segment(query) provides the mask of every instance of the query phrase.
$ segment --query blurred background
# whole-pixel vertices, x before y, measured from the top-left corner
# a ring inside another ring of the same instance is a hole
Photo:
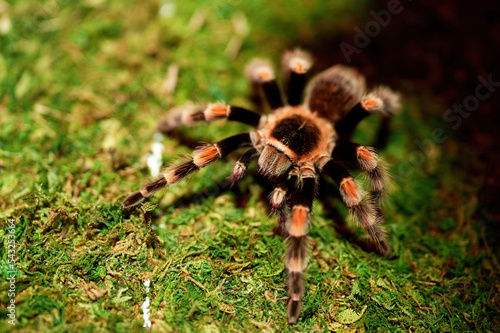
[[[197,175],[129,213],[119,207],[124,197],[150,178],[145,158],[150,151],[158,119],[171,107],[190,101],[224,101],[250,108],[249,84],[242,73],[246,63],[255,56],[271,59],[278,70],[282,52],[299,46],[314,55],[313,74],[340,62],[355,67],[366,76],[369,87],[385,83],[403,94],[403,111],[393,119],[390,143],[380,155],[391,164],[393,187],[386,213],[393,255],[386,260],[367,253],[334,231],[327,211],[319,203],[311,235],[313,247],[303,319],[297,329],[316,331],[498,331],[500,298],[500,245],[500,156],[497,152],[500,92],[500,3],[496,1],[467,2],[418,0],[252,1],[84,0],[0,1],[0,219],[17,218],[19,329],[124,331],[143,329],[140,306],[145,297],[141,279],[152,278],[153,330],[238,331],[245,330],[286,331],[282,240],[270,233],[276,223],[269,213],[261,187],[246,179],[233,193],[217,188],[190,205],[191,196],[223,180],[231,172],[233,159]],[[181,129],[179,137],[163,138],[165,164],[192,150],[180,138],[211,142],[249,129],[243,125],[218,122]],[[355,136],[360,143],[370,144],[379,119],[364,120]],[[212,290],[227,291],[208,296],[188,283],[188,275]],[[0,284],[0,303],[7,304],[6,283]],[[187,267],[180,265],[188,254],[197,252]],[[2,307],[0,326],[5,327],[6,309]],[[7,252],[4,245],[0,250],[4,264]]]

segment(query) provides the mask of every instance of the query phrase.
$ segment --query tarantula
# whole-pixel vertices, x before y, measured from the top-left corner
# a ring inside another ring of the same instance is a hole
[[[390,251],[381,224],[383,220],[380,203],[387,174],[373,148],[353,143],[350,139],[357,124],[370,113],[378,112],[385,118],[399,110],[399,95],[386,87],[379,87],[369,92],[365,91],[365,80],[356,70],[340,65],[333,66],[315,76],[306,87],[306,75],[312,64],[309,54],[299,49],[284,53],[283,66],[287,84],[287,104],[284,103],[272,67],[267,61],[255,59],[246,67],[246,73],[254,87],[261,87],[272,110],[270,114],[262,115],[241,107],[219,103],[201,107],[192,105],[177,108],[159,123],[159,130],[167,132],[179,126],[202,121],[208,122],[223,118],[244,123],[253,126],[255,130],[226,138],[214,144],[202,146],[196,149],[190,158],[167,168],[160,179],[142,186],[141,190],[131,193],[121,205],[126,208],[136,205],[166,186],[176,184],[191,173],[202,168],[240,148],[248,147],[234,167],[231,178],[234,183],[242,178],[252,160],[258,159],[259,172],[275,184],[270,200],[272,207],[276,211],[288,243],[286,262],[288,274],[288,308],[287,313],[289,325],[296,323],[300,314],[305,287],[303,282],[307,259],[307,235],[311,220],[312,205],[318,188],[320,173],[330,177],[338,186],[342,199],[355,219],[368,233],[378,252],[386,256]],[[369,175],[371,195],[364,195],[347,169],[360,169]],[[305,104],[300,104],[304,87],[306,91]]]

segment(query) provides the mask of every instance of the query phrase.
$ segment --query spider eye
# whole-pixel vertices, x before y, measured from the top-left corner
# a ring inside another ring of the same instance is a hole
[[[260,156],[258,161],[260,172],[264,175],[268,177],[273,179],[285,174],[291,167],[292,163],[288,157],[288,156],[274,147],[267,145],[263,150]]]

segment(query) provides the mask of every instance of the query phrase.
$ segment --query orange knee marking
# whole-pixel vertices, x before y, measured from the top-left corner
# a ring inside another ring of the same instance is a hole
[[[296,207],[298,208],[294,208],[291,225],[290,226],[289,234],[292,236],[296,237],[300,237],[305,235],[306,233],[306,225],[308,212],[306,208],[304,207]]]
[[[273,75],[271,73],[269,69],[266,68],[264,69],[259,70],[258,75],[259,79],[263,82],[265,82],[269,81],[273,79]]]
[[[228,107],[227,105],[219,104],[218,104],[210,106],[206,111],[205,114],[206,118],[210,121],[215,119],[228,117],[227,116],[228,112]]]
[[[368,111],[370,111],[373,109],[377,107],[378,103],[379,102],[375,99],[369,98],[361,101],[362,108]]]
[[[296,60],[294,65],[293,70],[295,73],[302,74],[306,73],[307,70],[305,65],[303,61],[299,60]]]
[[[359,162],[362,169],[366,171],[371,171],[377,167],[378,162],[377,155],[371,151],[366,147],[360,145],[357,149],[357,156],[358,162]]]
[[[357,153],[357,157],[365,160],[370,161],[374,160],[374,157],[372,153],[365,147],[362,146],[358,148]]]
[[[215,145],[207,147],[198,153],[193,157],[193,162],[197,167],[202,168],[219,158],[219,152],[216,146]]]
[[[342,181],[341,186],[347,196],[354,200],[359,201],[359,194],[358,189],[353,179],[349,178]]]

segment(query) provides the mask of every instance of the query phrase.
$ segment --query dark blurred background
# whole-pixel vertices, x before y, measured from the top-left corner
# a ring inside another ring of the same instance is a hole
[[[352,52],[350,65],[359,68],[366,76],[369,83],[383,82],[402,90],[408,95],[416,96],[423,95],[432,96],[432,100],[442,106],[437,108],[419,104],[421,114],[443,121],[443,127],[449,135],[457,137],[463,144],[465,163],[457,166],[466,167],[470,181],[479,181],[481,187],[479,197],[482,208],[496,220],[500,222],[500,155],[497,150],[500,126],[500,83],[485,101],[480,101],[479,106],[468,118],[463,118],[461,124],[456,130],[451,127],[455,122],[446,123],[443,119],[445,112],[456,104],[463,104],[467,96],[474,96],[476,88],[480,83],[479,76],[487,80],[491,74],[494,82],[500,82],[499,63],[500,59],[500,1],[440,1],[430,0],[408,1],[401,0],[399,13],[392,16],[389,24],[381,29],[359,53]],[[312,49],[319,66],[326,67],[333,62],[346,62],[346,58],[340,50],[339,44],[345,42],[355,47],[356,31],[352,28],[332,39],[327,38],[333,34],[324,33],[319,34],[313,45],[306,45],[306,49]],[[364,31],[367,23],[375,19],[369,11],[365,17],[357,18],[357,22],[351,22],[352,26]],[[389,1],[378,0],[373,8],[376,13],[387,9]],[[471,152],[475,158],[469,159]]]

